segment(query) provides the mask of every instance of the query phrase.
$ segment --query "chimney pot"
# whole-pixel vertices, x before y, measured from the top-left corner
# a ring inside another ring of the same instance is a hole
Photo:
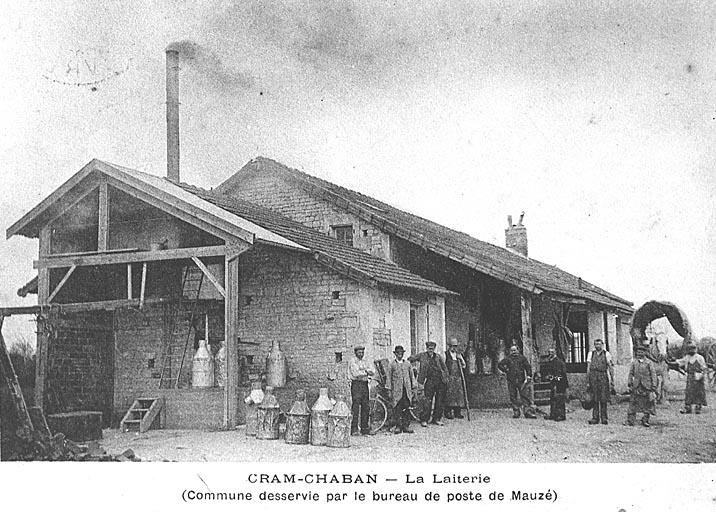
[[[505,247],[526,257],[528,256],[528,247],[527,232],[526,228],[522,223],[525,214],[522,212],[519,218],[519,221],[517,225],[512,225],[512,216],[508,214],[508,227],[505,231]]]

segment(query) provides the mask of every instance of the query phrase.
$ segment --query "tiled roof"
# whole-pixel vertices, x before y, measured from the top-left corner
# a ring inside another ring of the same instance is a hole
[[[317,261],[332,268],[337,271],[355,279],[394,287],[416,289],[439,294],[450,294],[450,291],[399,266],[342,243],[335,239],[305,226],[271,210],[245,201],[229,197],[182,183],[180,185],[184,190],[229,212],[260,226],[269,231],[309,249]]]
[[[559,268],[482,241],[463,233],[401,210],[371,197],[312,176],[267,158],[260,157],[251,161],[224,184],[229,184],[242,175],[258,171],[272,171],[291,178],[315,197],[322,198],[376,226],[384,231],[493,277],[532,292],[545,292],[554,296],[562,295],[585,300],[617,309],[632,312],[632,303]]]

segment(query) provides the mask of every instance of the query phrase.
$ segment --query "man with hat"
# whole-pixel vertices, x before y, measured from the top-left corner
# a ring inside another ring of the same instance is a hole
[[[451,419],[455,418],[462,419],[461,410],[467,407],[464,393],[463,382],[463,372],[466,366],[463,356],[457,351],[458,345],[458,340],[453,337],[448,344],[448,350],[446,354],[446,365],[449,377],[447,388],[445,406],[445,419]]]
[[[647,347],[643,345],[639,345],[636,349],[636,357],[631,364],[628,376],[628,385],[631,395],[630,403],[628,408],[626,426],[633,426],[638,412],[642,412],[643,416],[641,422],[643,426],[648,427],[650,426],[649,420],[651,415],[655,413],[655,404],[657,384],[657,378],[655,366],[651,359],[646,357]]]
[[[414,433],[409,427],[410,421],[410,415],[409,408],[414,397],[417,386],[416,379],[409,362],[403,359],[405,350],[401,345],[397,345],[394,349],[395,358],[390,364],[386,376],[385,388],[392,403],[394,414],[394,433]]]
[[[354,346],[355,357],[350,360],[348,367],[351,384],[352,416],[351,435],[359,435],[359,427],[358,422],[360,418],[360,433],[364,435],[371,435],[369,423],[369,393],[368,380],[375,373],[364,359],[365,347],[361,346]]]
[[[533,419],[536,418],[532,408],[532,404],[530,384],[532,380],[532,370],[529,361],[519,352],[519,348],[515,345],[511,346],[509,355],[498,363],[498,369],[506,374],[510,400],[513,411],[513,418],[519,418],[522,412],[524,412],[524,417]]]
[[[443,426],[444,424],[441,420],[443,412],[443,407],[447,385],[449,378],[447,368],[443,359],[440,355],[435,352],[436,343],[429,340],[426,344],[426,351],[409,358],[411,362],[419,361],[418,383],[424,386],[425,399],[427,404],[431,404],[434,398],[434,407],[429,406],[424,409],[421,418],[421,426],[427,427],[432,415],[432,424]]]

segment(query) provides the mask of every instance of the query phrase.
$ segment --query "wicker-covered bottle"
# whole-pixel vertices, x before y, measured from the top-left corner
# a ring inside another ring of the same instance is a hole
[[[310,430],[310,418],[311,412],[307,404],[305,391],[299,390],[296,394],[296,398],[290,410],[286,415],[286,419],[285,442],[289,444],[306,444],[309,442]]]
[[[350,447],[350,438],[352,414],[350,409],[344,400],[343,395],[337,395],[335,404],[329,414],[328,423],[328,433],[327,446],[334,447]]]
[[[320,446],[326,445],[328,437],[328,416],[333,406],[328,396],[328,388],[320,388],[318,398],[314,404],[311,411],[311,421],[310,425],[311,437],[311,445]]]

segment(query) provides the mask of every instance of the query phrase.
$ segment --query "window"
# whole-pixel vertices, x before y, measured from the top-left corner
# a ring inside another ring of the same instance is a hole
[[[342,225],[340,226],[331,226],[331,235],[339,241],[346,244],[346,245],[353,246],[353,229],[352,225]]]
[[[565,354],[565,363],[576,363],[584,366],[583,371],[586,371],[586,362],[589,349],[589,343],[587,321],[587,311],[572,311],[569,315],[567,326],[573,335],[573,340],[567,354]],[[579,372],[582,368],[574,368]]]
[[[426,334],[428,331],[428,325],[426,305],[418,304],[410,304],[410,345],[411,355],[414,355],[425,349],[423,343],[427,341]]]

